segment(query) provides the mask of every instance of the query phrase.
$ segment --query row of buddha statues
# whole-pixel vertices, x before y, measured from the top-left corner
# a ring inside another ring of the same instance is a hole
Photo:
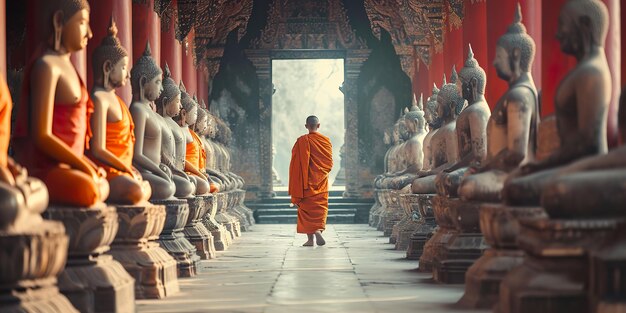
[[[244,206],[245,191],[243,178],[230,171],[230,130],[225,122],[208,110],[205,104],[186,92],[183,82],[175,82],[166,63],[162,69],[152,57],[149,44],[130,70],[128,51],[120,44],[115,23],[112,19],[107,33],[90,57],[93,65],[93,89],[89,92],[70,60],[70,55],[85,48],[92,35],[89,23],[90,7],[86,0],[46,0],[43,10],[50,23],[45,41],[41,42],[26,70],[12,128],[11,123],[13,102],[5,81],[0,77],[0,238],[3,252],[0,256],[0,312],[135,312],[135,298],[162,298],[179,291],[178,279],[196,275],[200,260],[216,258],[216,250],[224,250],[255,222],[251,210]],[[129,107],[115,92],[129,80],[132,88],[132,102]]]
[[[497,42],[494,64],[498,77],[508,83],[508,88],[491,110],[484,95],[488,77],[476,60],[471,47],[460,73],[453,72],[449,83],[445,76],[441,88],[435,87],[424,105],[422,98],[406,110],[384,137],[390,146],[385,157],[385,172],[375,179],[375,203],[370,213],[370,224],[385,233],[398,250],[406,250],[408,259],[419,259],[419,271],[431,273],[434,280],[441,283],[465,283],[465,293],[457,304],[461,307],[492,308],[497,312],[621,312],[626,308],[626,293],[624,271],[626,263],[625,159],[626,146],[607,149],[607,121],[613,87],[604,48],[608,27],[608,9],[600,0],[570,0],[561,9],[556,37],[563,53],[574,57],[578,63],[560,83],[554,100],[555,116],[539,120],[539,95],[530,72],[535,53],[535,42],[526,32],[519,5],[513,22]],[[622,139],[626,138],[626,120],[619,120]],[[626,110],[626,96],[622,95],[620,110]]]

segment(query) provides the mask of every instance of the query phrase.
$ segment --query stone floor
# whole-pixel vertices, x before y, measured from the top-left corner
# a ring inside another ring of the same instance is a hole
[[[462,296],[463,285],[439,285],[432,282],[429,274],[416,273],[417,262],[404,260],[404,252],[394,250],[382,234],[366,225],[352,225],[328,225],[325,235],[327,246],[313,248],[300,246],[305,240],[305,236],[296,234],[294,225],[255,225],[252,231],[246,233],[228,250],[219,254],[217,260],[203,261],[199,276],[180,280],[181,292],[162,300],[137,300],[137,312],[342,312],[459,312],[452,305]]]

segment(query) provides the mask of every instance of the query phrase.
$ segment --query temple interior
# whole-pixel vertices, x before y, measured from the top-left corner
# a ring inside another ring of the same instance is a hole
[[[626,78],[626,60],[621,49],[626,21],[620,14],[626,0],[0,0],[0,312],[66,313],[79,312],[375,312],[626,313],[626,98],[621,78]],[[297,232],[301,212],[288,188],[293,145],[307,131],[309,114],[319,116],[320,132],[331,139],[333,163],[323,218],[325,245],[302,246],[305,235]]]

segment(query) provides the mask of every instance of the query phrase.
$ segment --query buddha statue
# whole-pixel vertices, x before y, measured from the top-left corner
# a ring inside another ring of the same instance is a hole
[[[163,78],[163,91],[155,102],[157,111],[162,117],[157,119],[161,126],[162,137],[161,135],[161,162],[167,166],[172,173],[172,179],[176,187],[175,197],[180,198],[186,198],[190,197],[195,193],[196,187],[193,180],[184,172],[185,158],[184,160],[186,150],[183,132],[177,122],[173,120],[173,117],[178,115],[181,110],[181,93],[179,87],[171,77],[168,65],[166,63]]]
[[[217,134],[217,130],[216,121],[214,116],[211,112],[207,111],[207,126],[202,137],[203,141],[204,148],[206,152],[207,157],[206,159],[205,170],[213,182],[218,190],[224,190],[225,186],[225,178],[222,174],[217,171],[217,154],[213,140]]]
[[[213,193],[219,191],[217,183],[214,178],[209,175],[206,170],[207,166],[207,155],[206,140],[204,136],[208,127],[208,111],[204,109],[201,104],[197,111],[198,115],[196,122],[190,127],[190,131],[193,131],[195,135],[194,140],[197,140],[198,152],[198,160],[197,169],[206,176],[210,185],[210,192]],[[187,151],[187,155],[191,154],[192,151]]]
[[[150,200],[165,200],[173,197],[176,190],[171,171],[166,165],[161,162],[162,146],[162,127],[161,118],[155,111],[154,101],[158,98],[163,90],[162,83],[162,72],[151,55],[149,43],[147,43],[144,53],[137,61],[131,71],[131,82],[133,98],[130,108],[134,126],[134,133],[135,141],[133,155],[133,164],[141,174],[142,178],[150,184],[152,192]]]
[[[71,53],[83,50],[92,34],[89,24],[89,16],[90,10],[87,1],[73,0],[46,1],[44,11],[51,22],[47,49],[26,69],[20,107],[16,123],[14,148],[16,153],[16,160],[23,164],[33,176],[38,177],[47,185],[51,203],[76,207],[91,207],[106,200],[109,194],[109,185],[106,179],[105,171],[94,164],[85,155],[86,144],[90,141],[89,120],[93,107],[85,86],[70,60]]]
[[[386,178],[384,178],[382,183],[386,188],[399,190],[405,187],[417,178],[417,174],[422,170],[423,164],[423,142],[426,135],[425,121],[423,107],[423,96],[421,96],[418,104],[414,96],[413,104],[410,110],[405,113],[404,118],[404,122],[408,134],[407,139],[400,147],[398,151],[398,157],[403,165],[403,169],[391,174],[385,174]]]
[[[198,104],[187,92],[181,80],[180,88],[181,92],[181,100],[182,108],[179,114],[174,117],[181,129],[184,137],[185,151],[184,169],[196,186],[196,195],[203,195],[210,192],[210,185],[208,179],[203,172],[199,171],[199,166],[201,151],[201,142],[197,135],[189,126],[196,124],[198,117]]]
[[[92,65],[93,63],[94,88],[92,92],[94,111],[91,121],[91,127],[93,134],[90,144],[89,156],[97,164],[105,169],[110,187],[110,193],[107,202],[119,204],[136,204],[148,200],[151,195],[151,188],[147,181],[143,181],[138,171],[132,166],[134,145],[133,121],[128,108],[121,98],[116,95],[115,89],[124,86],[129,76],[129,58],[127,53],[116,36],[118,30],[112,19],[107,36],[103,38],[102,43],[94,51]]]
[[[456,120],[464,106],[464,100],[459,91],[456,84],[457,78],[456,70],[453,67],[453,73],[451,83],[446,83],[444,78],[444,84],[437,95],[438,107],[437,105],[438,114],[441,118],[443,124],[432,137],[430,143],[433,162],[433,168],[427,171],[421,171],[418,175],[421,177],[414,180],[411,187],[412,193],[429,194],[435,193],[435,178],[437,174],[450,167],[458,161],[458,150],[456,130]]]
[[[461,84],[462,96],[468,102],[468,106],[463,110],[457,119],[456,124],[456,130],[458,145],[459,158],[458,162],[451,167],[438,174],[436,180],[437,194],[452,197],[457,197],[457,190],[462,179],[470,164],[480,164],[485,158],[487,154],[487,124],[491,114],[490,109],[484,96],[486,83],[486,76],[485,72],[479,65],[476,60],[470,44],[467,58],[464,66],[460,72],[459,76]]]
[[[391,146],[386,153],[385,158],[386,166],[386,172],[376,177],[374,181],[375,187],[381,189],[385,189],[383,182],[385,178],[395,172],[400,170],[399,158],[398,157],[399,150],[404,141],[401,135],[401,129],[400,125],[404,123],[403,115],[402,113],[400,117],[396,122],[391,129]]]
[[[509,88],[500,98],[495,106],[487,125],[487,155],[485,161],[473,163],[458,190],[461,199],[485,202],[500,202],[503,185],[507,175],[521,164],[525,164],[534,158],[535,151],[538,113],[538,94],[530,71],[533,62],[535,51],[535,45],[533,39],[527,34],[524,26],[521,22],[521,11],[518,5],[514,21],[509,27],[507,31],[497,42],[494,64],[498,77],[508,82]]]
[[[560,167],[583,157],[606,153],[608,149],[607,142],[607,117],[611,94],[611,78],[604,49],[604,44],[608,30],[608,13],[606,7],[602,2],[593,0],[573,0],[566,3],[562,8],[556,36],[560,43],[562,52],[575,57],[578,63],[561,82],[555,95],[555,113],[557,121],[557,130],[561,145],[553,154],[541,161],[525,164],[510,177],[503,190],[503,195],[507,203],[513,205],[539,205],[541,193],[545,186],[556,177]]]
[[[429,170],[433,168],[432,164],[431,141],[432,138],[436,133],[438,129],[441,125],[441,120],[437,114],[437,97],[439,90],[435,84],[434,84],[431,97],[428,98],[424,112],[425,112],[424,117],[427,123],[428,131],[424,139],[423,146],[424,155],[423,168],[425,170]]]

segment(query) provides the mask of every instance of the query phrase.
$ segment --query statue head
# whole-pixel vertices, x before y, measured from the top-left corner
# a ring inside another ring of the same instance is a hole
[[[181,95],[180,101],[182,108],[179,113],[174,120],[177,120],[181,126],[187,126],[195,124],[198,117],[198,105],[197,101],[190,96],[186,91],[186,88],[181,80],[179,87]]]
[[[454,78],[456,72],[454,70],[451,82],[442,86],[437,96],[438,109],[438,113],[439,117],[446,121],[450,121],[454,119],[459,115],[463,108],[465,102],[463,98],[459,92],[458,87]]]
[[[181,91],[178,86],[171,77],[171,73],[169,67],[166,62],[163,77],[163,91],[160,96],[156,99],[155,103],[157,107],[157,111],[163,116],[167,116],[172,117],[176,116],[180,113],[181,109]]]
[[[214,115],[209,111],[207,111],[207,128],[205,132],[206,136],[211,139],[213,139],[216,137],[217,133],[216,119]]]
[[[426,112],[424,116],[427,123],[432,129],[436,129],[440,127],[441,123],[438,113],[438,108],[437,97],[440,90],[439,89],[436,84],[433,84],[432,95],[427,100],[426,106],[424,111]]]
[[[151,102],[156,100],[161,94],[163,90],[162,79],[162,71],[152,57],[149,42],[146,45],[143,55],[137,60],[131,70],[131,84],[133,96],[138,100],[145,99]]]
[[[208,120],[208,113],[206,110],[202,108],[198,108],[197,113],[197,119],[194,125],[193,126],[193,130],[198,134],[203,134],[205,133],[208,126],[207,124]]]
[[[85,48],[89,39],[93,36],[89,23],[90,6],[87,0],[48,0],[42,1],[43,5],[41,13],[43,18],[47,19],[46,24],[53,27],[51,28],[45,27],[44,32],[48,32],[47,34],[48,42],[54,50],[60,53],[69,53],[81,50]]]
[[[424,112],[420,108],[421,105],[423,108],[423,95],[421,95],[419,103],[414,100],[414,102],[410,109],[405,113],[404,118],[405,122],[409,136],[419,133],[423,132],[425,128],[425,123]]]
[[[569,0],[563,7],[560,13],[556,37],[559,41],[563,52],[572,55],[579,55],[584,52],[586,48],[592,45],[597,46],[603,46],[608,32],[608,25],[609,17],[608,10],[605,4],[598,0]]]
[[[493,63],[497,74],[501,79],[509,81],[523,72],[529,72],[533,62],[535,54],[535,44],[533,39],[528,35],[525,27],[522,22],[521,6],[517,4],[514,21],[508,28],[506,33],[499,38],[496,48],[496,55]]]
[[[386,145],[390,145],[391,143],[391,139],[390,130],[388,129],[384,131],[383,136],[383,143]]]
[[[126,81],[129,77],[128,64],[129,62],[128,53],[122,45],[117,37],[117,28],[115,22],[111,18],[107,36],[104,37],[100,45],[95,50],[93,54],[93,59],[92,63],[94,80],[100,85],[108,89],[118,88],[125,85]]]
[[[486,83],[486,72],[479,66],[478,61],[474,58],[474,54],[471,45],[469,45],[468,55],[463,68],[461,70],[459,75],[462,86],[461,89],[463,98],[473,103],[479,98],[477,97],[484,95]]]

